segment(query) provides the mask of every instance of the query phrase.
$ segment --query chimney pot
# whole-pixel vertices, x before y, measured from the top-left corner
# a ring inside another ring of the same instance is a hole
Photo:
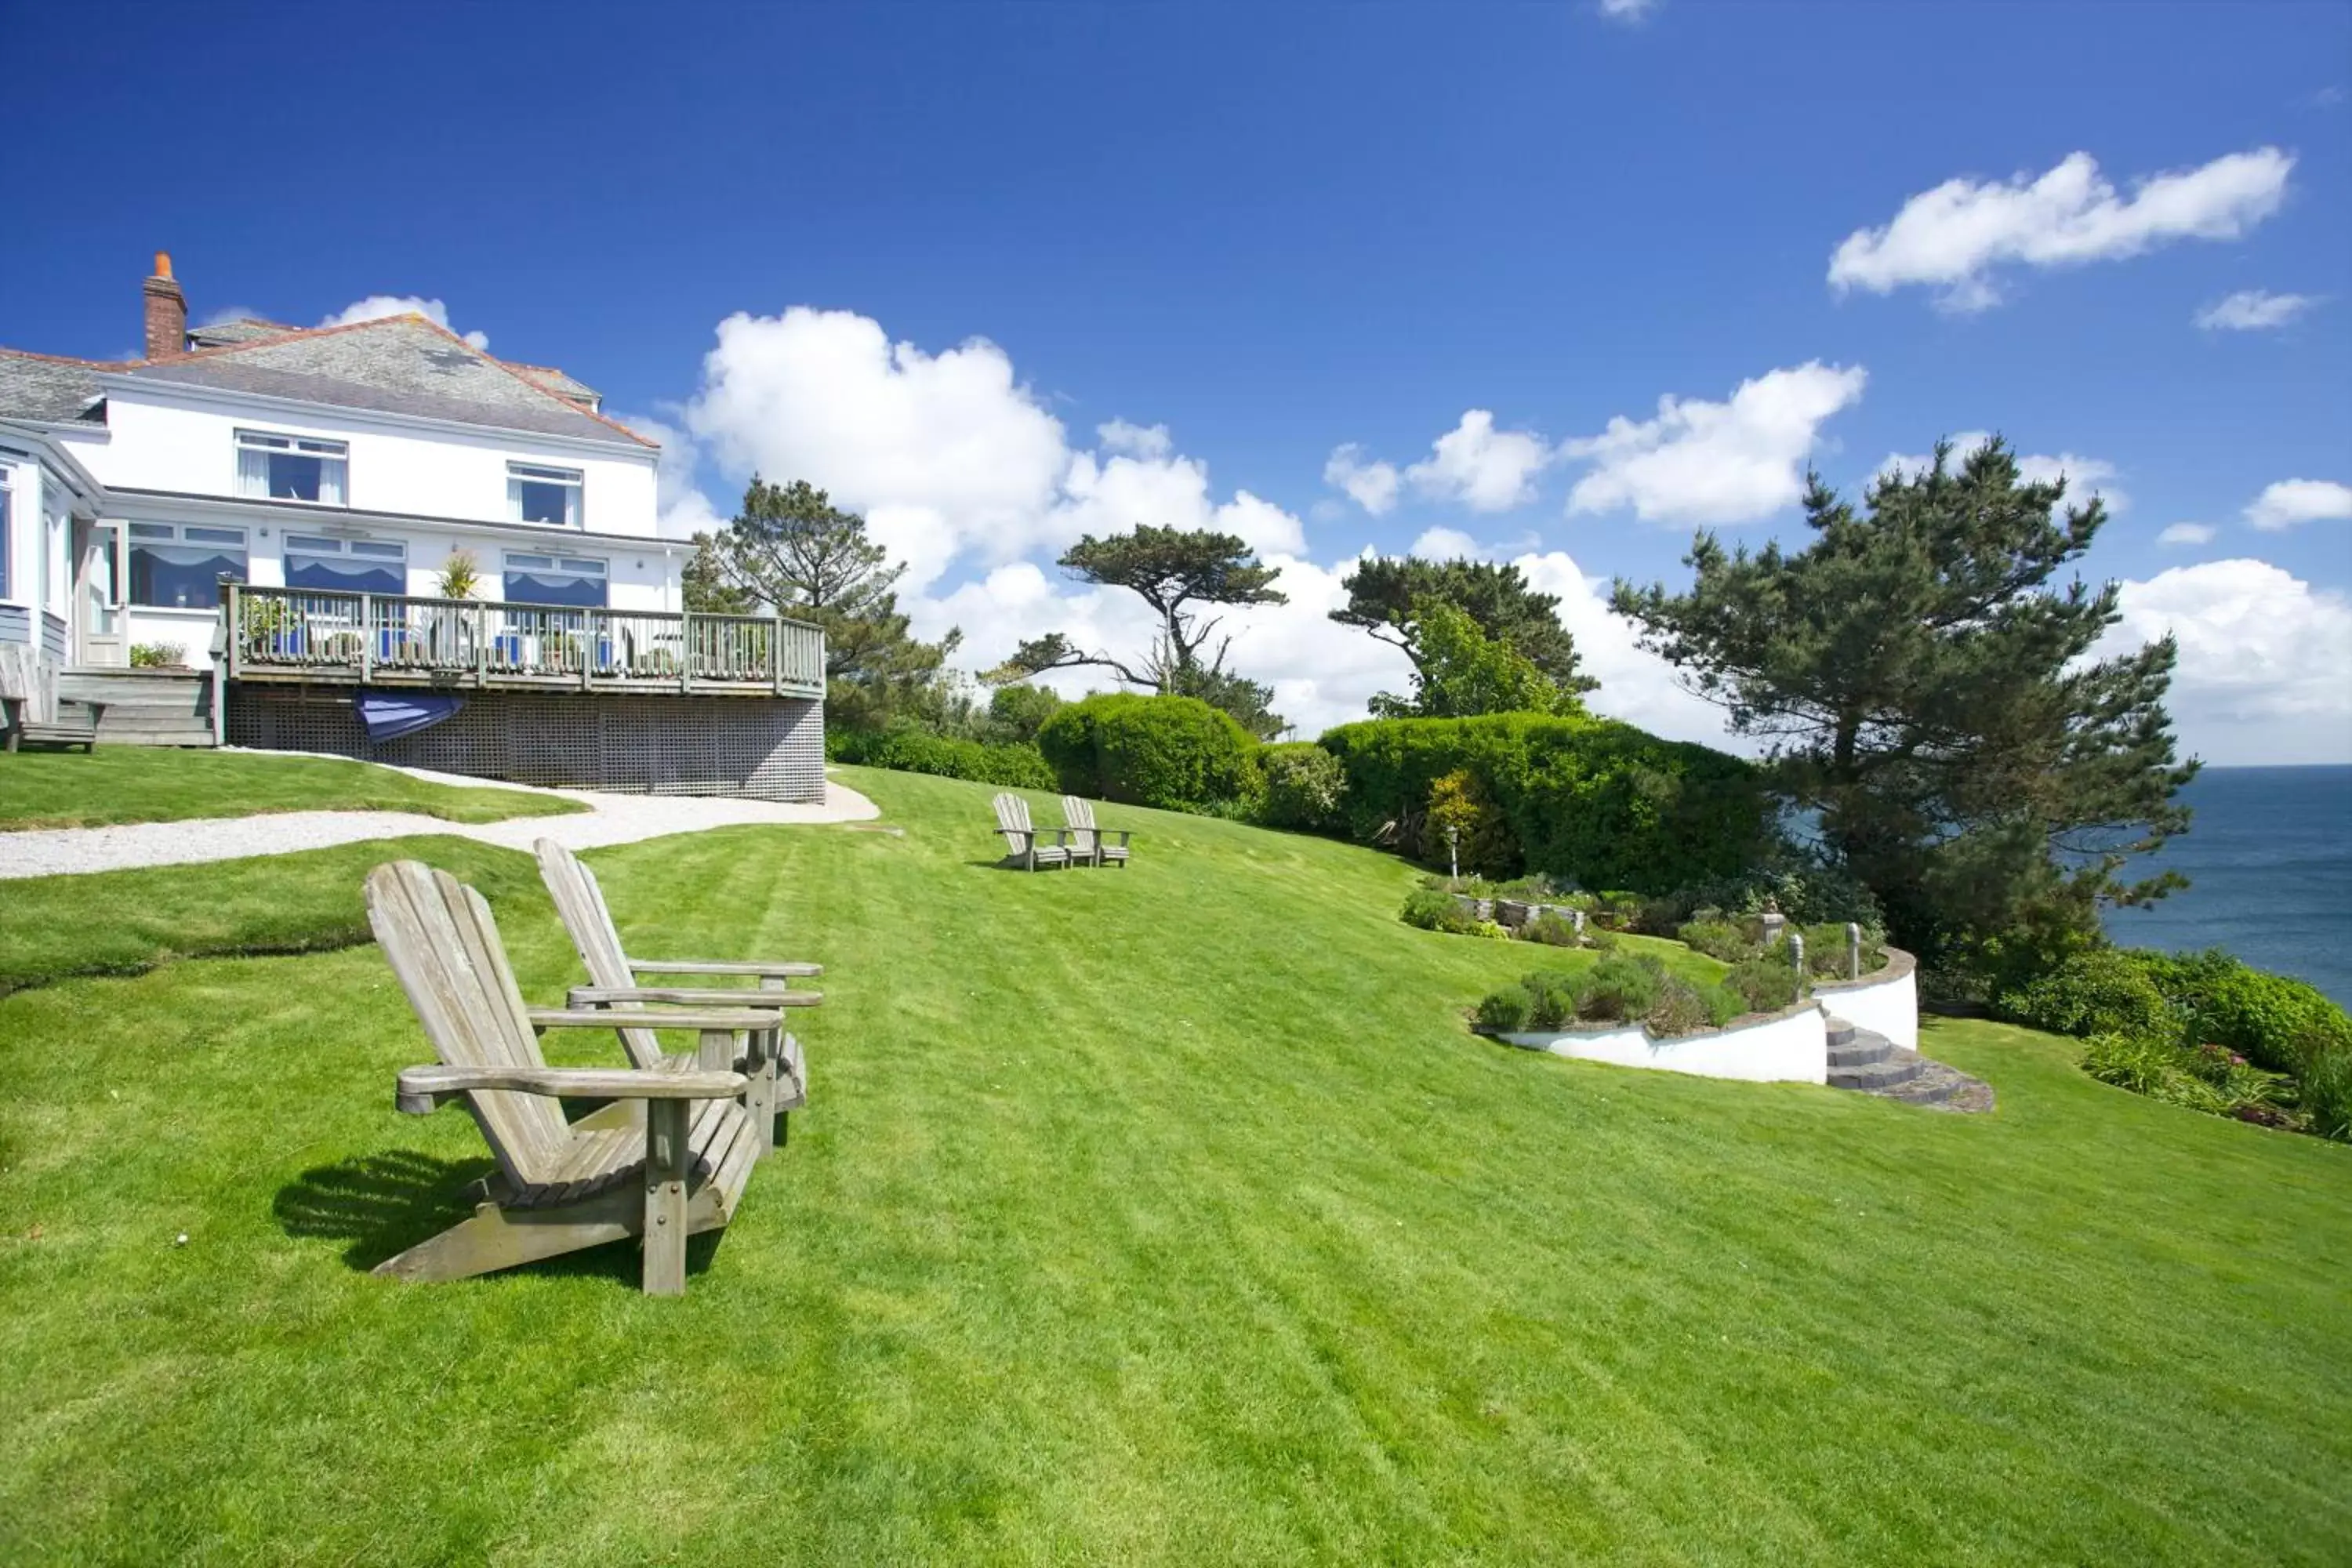
[[[144,281],[143,290],[145,357],[152,362],[182,356],[186,351],[186,304],[183,291],[173,277],[169,252],[155,252],[155,273]]]

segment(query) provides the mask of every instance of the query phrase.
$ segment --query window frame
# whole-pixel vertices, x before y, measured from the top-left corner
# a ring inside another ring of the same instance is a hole
[[[522,552],[509,550],[502,552],[500,585],[501,602],[551,609],[610,609],[610,561],[606,558],[569,555],[557,552]],[[509,581],[517,572],[551,577],[562,576],[596,580],[604,588],[602,602],[593,605],[554,604],[514,597]]]
[[[158,603],[139,597],[138,554],[142,545],[186,548],[208,545],[221,548],[233,544],[244,562],[244,571],[235,580],[250,583],[253,532],[242,525],[195,524],[128,521],[122,524],[121,544],[125,570],[121,603],[128,609],[138,609],[214,613],[222,601],[216,596],[213,604],[205,605]]]
[[[288,589],[308,592],[373,593],[405,597],[408,588],[407,544],[405,541],[340,538],[330,535],[299,534],[289,531],[281,539],[281,574]],[[294,581],[297,556],[307,559],[334,558],[363,562],[396,574],[399,586],[388,589],[330,587],[313,584],[299,584]]]
[[[507,463],[509,521],[536,526],[585,531],[585,470],[510,459]],[[525,515],[524,489],[532,485],[562,489],[567,493],[566,517],[551,521]]]
[[[11,544],[14,517],[14,465],[0,463],[0,600],[8,600],[13,581]]]
[[[351,503],[350,442],[346,440],[238,426],[234,430],[234,448],[236,454],[236,494],[241,497],[329,509],[349,510]],[[273,455],[310,458],[320,462],[320,498],[313,500],[299,496],[273,494],[269,479],[268,458]],[[260,455],[260,489],[249,489],[247,453]],[[340,465],[336,500],[328,500],[330,465]]]

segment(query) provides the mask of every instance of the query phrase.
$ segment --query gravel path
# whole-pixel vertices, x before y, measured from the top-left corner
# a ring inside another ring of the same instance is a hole
[[[533,790],[529,793],[561,795],[590,805],[588,812],[464,825],[413,813],[313,811],[58,830],[0,832],[0,879],[212,861],[299,851],[362,840],[432,834],[458,836],[526,851],[541,837],[580,849],[737,825],[798,825],[850,822],[878,817],[878,808],[858,793],[828,781],[823,805],[782,804],[738,797],[662,796],[568,790]],[[488,781],[404,768],[417,777],[478,788]]]

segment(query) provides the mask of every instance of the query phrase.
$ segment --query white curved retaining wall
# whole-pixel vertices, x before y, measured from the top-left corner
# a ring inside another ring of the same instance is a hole
[[[1917,1049],[1919,1035],[1916,963],[1911,954],[1889,948],[1889,963],[1885,969],[1860,981],[1814,983],[1814,997],[1826,1011],[1862,1028],[1881,1034],[1899,1048]]]
[[[1506,1033],[1494,1037],[1512,1045],[1574,1058],[1741,1080],[1827,1082],[1827,1037],[1824,1013],[1809,1004],[1779,1016],[1694,1036],[1654,1040],[1640,1025],[1601,1030]]]

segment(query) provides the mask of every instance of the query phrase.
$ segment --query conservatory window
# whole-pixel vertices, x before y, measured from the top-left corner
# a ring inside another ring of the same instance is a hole
[[[398,542],[352,540],[288,534],[286,541],[286,583],[290,587],[398,595],[406,591],[405,545]]]
[[[241,582],[247,576],[247,533],[242,528],[134,522],[128,525],[131,579],[130,602],[135,605],[215,609],[221,602],[219,581],[224,575]]]
[[[604,560],[509,552],[505,556],[504,597],[509,603],[590,607],[604,607],[607,603],[607,564]]]

